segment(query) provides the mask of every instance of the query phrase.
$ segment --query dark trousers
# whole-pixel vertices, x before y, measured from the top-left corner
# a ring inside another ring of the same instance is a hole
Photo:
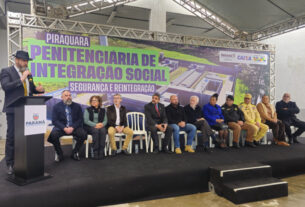
[[[148,126],[148,131],[150,131],[152,140],[153,140],[154,148],[154,149],[158,149],[159,145],[159,140],[157,132],[160,131],[154,126]],[[165,132],[164,131],[165,135],[162,146],[163,146],[163,149],[167,147],[169,143],[170,137],[171,139],[173,128],[168,125]]]
[[[105,147],[106,135],[106,131],[105,127],[98,129],[94,127],[92,127],[86,126],[85,128],[88,134],[92,135],[92,141],[93,139],[92,145],[93,153],[97,153],[101,154],[105,153],[103,151]]]
[[[285,124],[280,120],[277,121],[277,123],[272,122],[267,120],[265,123],[265,124],[269,126],[270,129],[272,129],[273,137],[279,141],[285,141]]]
[[[199,120],[201,121],[197,121],[193,123],[196,126],[197,130],[200,130],[202,135],[202,139],[198,139],[198,145],[204,145],[204,143],[209,142],[209,138],[213,133],[211,129],[211,128],[206,120]]]
[[[62,130],[55,127],[52,130],[48,139],[48,142],[52,143],[54,146],[56,153],[60,155],[63,153],[60,146],[60,142],[59,138],[62,136],[68,135]],[[86,131],[82,128],[77,128],[73,130],[72,134],[73,138],[76,142],[76,144],[73,150],[73,152],[78,152],[81,147],[86,139],[87,138],[87,134]]]
[[[6,113],[7,125],[6,143],[5,148],[5,157],[6,163],[9,167],[9,165],[13,166],[14,164],[14,113]]]
[[[293,137],[297,137],[301,135],[305,130],[305,122],[300,120],[296,118],[288,120],[282,120],[285,125],[286,136],[287,135],[289,139],[290,141]],[[296,132],[293,135],[291,132],[290,126],[294,126],[298,128]]]

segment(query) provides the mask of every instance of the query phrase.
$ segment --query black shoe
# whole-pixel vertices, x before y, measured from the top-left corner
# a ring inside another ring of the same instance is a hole
[[[253,142],[249,142],[247,141],[246,140],[245,145],[249,147],[255,148],[256,146]]]
[[[293,144],[293,140],[291,139],[290,138],[288,142],[290,145]]]
[[[12,165],[8,165],[7,169],[8,167],[7,172],[8,175],[13,175],[14,174],[14,170]]]
[[[64,160],[64,158],[63,153],[57,154],[57,153],[56,151],[57,157],[55,158],[55,162],[60,162]]]
[[[259,147],[260,143],[259,141],[253,141],[253,145],[254,143],[257,147],[258,145]]]
[[[129,155],[127,156],[131,155],[127,150],[127,149],[123,150],[122,149],[122,153],[125,155]]]
[[[117,150],[111,150],[111,156],[116,156],[117,154]]]
[[[156,154],[159,152],[158,148],[154,148],[153,153]]]
[[[240,149],[240,147],[239,143],[235,142],[233,142],[233,147],[237,149]]]
[[[72,152],[71,157],[73,160],[80,161],[79,153],[77,152]]]
[[[169,150],[166,148],[165,148],[161,151],[168,154],[172,154],[173,152]]]
[[[54,145],[55,152],[57,155],[57,159],[56,157],[55,162],[60,162],[64,160],[63,152],[61,148],[60,144],[58,145]]]
[[[105,158],[105,156],[103,152],[99,152],[101,153],[98,155],[98,160],[101,160]]]
[[[293,143],[297,143],[296,144],[300,143],[297,139],[297,137],[293,137]]]
[[[99,155],[98,152],[94,152],[91,158],[95,160],[98,160],[99,159]]]
[[[204,151],[207,153],[212,153],[213,152],[211,148],[207,147],[204,147]]]

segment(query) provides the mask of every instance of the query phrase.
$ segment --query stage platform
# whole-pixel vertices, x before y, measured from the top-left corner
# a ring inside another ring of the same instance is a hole
[[[6,169],[4,159],[0,164],[0,207],[48,207],[52,206],[61,207],[87,207],[138,201],[190,194],[208,191],[209,167],[214,166],[228,164],[236,164],[254,162],[258,162],[271,165],[273,176],[279,178],[305,173],[305,143],[301,144],[295,144],[290,147],[274,146],[260,146],[256,148],[228,149],[229,150],[214,149],[212,154],[201,152],[193,154],[184,153],[180,155],[173,154],[169,155],[161,153],[157,154],[150,154],[142,153],[130,156],[120,155],[97,161],[83,158],[80,162],[74,161],[69,158],[71,151],[71,146],[65,146],[64,151],[66,159],[60,163],[54,163],[54,153],[53,148],[47,146],[45,154],[46,172],[50,173],[53,177],[43,181],[20,187],[11,183],[6,180]]]

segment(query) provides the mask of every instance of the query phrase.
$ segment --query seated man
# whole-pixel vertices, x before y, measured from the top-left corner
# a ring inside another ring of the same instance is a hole
[[[220,106],[216,104],[216,103],[218,99],[218,94],[213,94],[210,98],[210,102],[203,107],[202,111],[203,115],[208,122],[212,129],[217,130],[219,134],[219,140],[217,140],[221,148],[225,148],[227,147],[226,142],[228,135],[228,126],[224,123],[224,119]]]
[[[213,131],[211,129],[208,123],[203,117],[201,107],[198,105],[199,99],[197,96],[191,96],[190,99],[190,104],[186,105],[184,108],[187,118],[188,123],[190,123],[196,126],[197,130],[200,130],[202,135],[202,139],[198,139],[198,146],[203,146],[205,151],[210,152],[211,152],[209,148],[209,137],[212,136],[214,137]]]
[[[251,100],[252,98],[251,94],[245,94],[244,101],[245,102],[240,104],[240,108],[244,114],[245,119],[245,123],[251,125],[255,127],[255,131],[253,135],[253,138],[251,134],[247,134],[245,145],[251,147],[255,147],[255,145],[259,145],[259,141],[264,137],[268,130],[268,126],[262,123],[261,124],[261,120],[259,112],[257,110],[256,106],[251,104]]]
[[[71,94],[69,90],[64,90],[62,93],[62,101],[58,103],[53,107],[52,116],[52,123],[54,126],[49,136],[48,141],[53,144],[58,158],[54,161],[59,162],[64,159],[62,150],[60,144],[59,137],[66,135],[72,135],[74,140],[76,140],[76,144],[72,152],[71,158],[77,161],[81,160],[78,153],[83,143],[85,139],[86,141],[87,135],[83,127],[83,114],[82,109],[80,105],[72,101]]]
[[[159,145],[159,143],[157,131],[161,131],[161,132],[165,133],[164,141],[162,146],[163,150],[163,152],[170,153],[172,152],[168,150],[168,144],[170,139],[172,135],[172,128],[168,125],[168,121],[166,115],[165,108],[163,104],[159,103],[160,99],[160,94],[156,93],[152,96],[152,101],[144,106],[145,115],[146,119],[147,127],[151,134],[152,139],[154,144],[154,153],[158,153],[159,149],[158,143]]]
[[[290,101],[290,94],[288,93],[284,93],[282,101],[276,103],[276,111],[280,120],[282,120],[285,125],[286,136],[287,135],[288,136],[290,144],[295,143],[299,143],[297,139],[297,137],[301,135],[305,130],[305,122],[298,119],[296,116],[300,111],[295,102]],[[298,128],[292,135],[290,126],[294,126]]]
[[[127,120],[126,115],[127,111],[125,107],[121,105],[122,99],[120,94],[115,94],[113,97],[113,102],[114,104],[108,107],[107,108],[108,128],[108,133],[111,145],[112,155],[116,155],[117,153],[117,148],[115,140],[115,133],[124,133],[126,136],[122,149],[122,152],[126,155],[130,155],[130,154],[127,150],[128,146],[131,141],[133,137],[133,132],[127,125]]]
[[[260,114],[261,118],[263,123],[269,126],[270,129],[271,127],[273,134],[273,139],[275,143],[275,144],[283,146],[289,146],[289,145],[285,140],[285,127],[284,123],[280,120],[277,119],[277,114],[275,110],[275,108],[271,103],[270,105],[269,97],[266,95],[265,94],[262,98],[262,102],[258,104],[257,105],[257,109]]]
[[[168,120],[168,124],[173,128],[173,135],[175,146],[175,153],[178,154],[182,154],[180,147],[180,133],[179,135],[180,130],[185,131],[187,134],[187,142],[185,147],[185,151],[188,152],[192,153],[196,152],[192,149],[192,143],[196,133],[196,128],[193,124],[186,123],[187,120],[184,109],[183,107],[179,105],[178,98],[176,95],[171,95],[170,98],[170,103],[166,108],[166,112]]]
[[[240,110],[238,106],[234,104],[234,98],[232,95],[228,95],[226,99],[226,103],[222,106],[222,110],[224,117],[225,121],[228,125],[229,129],[233,129],[233,147],[238,148],[240,148],[239,141],[241,130],[246,130],[247,132],[247,140],[252,140],[256,131],[256,130],[255,126],[251,124],[245,123],[244,113]]]

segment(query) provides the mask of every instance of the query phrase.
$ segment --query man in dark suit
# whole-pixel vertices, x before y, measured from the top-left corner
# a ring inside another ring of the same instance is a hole
[[[27,96],[32,96],[33,94],[44,93],[44,89],[40,84],[36,87],[33,81],[33,77],[28,69],[28,61],[33,60],[29,56],[27,52],[23,51],[17,51],[15,58],[15,65],[1,70],[0,77],[1,86],[5,93],[5,98],[3,110],[6,114],[7,124],[7,130],[5,152],[5,157],[9,175],[13,174],[14,158],[14,108],[8,105],[13,102],[20,97]]]
[[[168,144],[170,139],[172,135],[172,128],[168,125],[168,121],[167,119],[164,105],[160,103],[160,94],[156,93],[152,95],[152,101],[144,106],[146,121],[148,130],[150,131],[151,135],[154,145],[154,153],[158,153],[159,149],[158,142],[158,136],[157,131],[161,131],[161,132],[165,133],[164,141],[162,146],[163,150],[162,151],[167,153],[171,153],[172,152],[168,150]]]
[[[80,161],[79,155],[79,151],[82,146],[84,141],[87,137],[87,134],[83,128],[83,114],[82,109],[80,105],[72,101],[71,94],[69,90],[64,90],[62,93],[62,101],[54,105],[52,113],[52,124],[55,126],[52,130],[48,139],[48,142],[52,143],[56,152],[57,157],[54,161],[59,162],[64,159],[63,152],[60,145],[60,137],[66,135],[72,135],[76,143],[72,151],[71,158],[77,161]]]
[[[285,132],[289,139],[289,144],[295,143],[299,143],[297,139],[297,137],[301,135],[305,130],[305,122],[298,119],[296,116],[300,111],[295,102],[290,101],[290,94],[286,92],[283,96],[282,101],[277,102],[276,105],[276,110],[278,117],[285,125]],[[298,128],[298,130],[292,134],[290,126],[294,126]]]
[[[116,93],[113,97],[113,102],[114,104],[108,107],[107,108],[107,113],[108,125],[107,123],[108,130],[108,134],[111,146],[111,155],[116,155],[117,153],[117,148],[115,140],[115,133],[124,133],[126,136],[122,149],[122,152],[126,155],[130,155],[130,154],[127,150],[128,146],[131,141],[133,137],[133,130],[128,127],[127,124],[127,120],[126,116],[127,112],[126,107],[125,107],[121,105],[122,99],[121,95]]]

